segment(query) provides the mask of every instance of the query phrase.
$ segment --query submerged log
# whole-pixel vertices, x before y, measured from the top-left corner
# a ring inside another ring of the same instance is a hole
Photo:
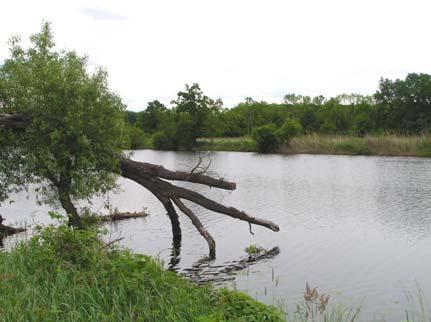
[[[274,247],[269,250],[263,250],[258,253],[250,255],[241,259],[217,265],[212,265],[212,261],[207,258],[200,260],[190,268],[179,270],[172,268],[171,269],[185,276],[195,282],[200,284],[209,282],[218,283],[222,283],[235,279],[234,274],[247,268],[259,262],[272,259],[280,253],[279,247]]]
[[[115,213],[111,215],[106,216],[102,216],[101,219],[102,222],[113,222],[123,220],[140,218],[144,218],[148,216],[149,214],[145,212],[126,212],[122,213]]]
[[[279,226],[271,221],[251,216],[244,212],[233,207],[228,207],[208,198],[203,195],[192,190],[175,185],[167,181],[181,181],[194,183],[227,190],[236,190],[236,183],[227,181],[222,178],[217,178],[207,175],[203,172],[195,172],[196,167],[189,172],[179,171],[171,171],[159,165],[134,161],[119,155],[119,163],[121,172],[120,175],[139,184],[151,192],[163,205],[171,222],[174,243],[174,247],[179,253],[179,245],[181,245],[181,231],[179,218],[174,205],[190,219],[195,227],[207,242],[209,249],[211,258],[215,258],[215,241],[199,220],[192,210],[183,203],[184,200],[194,203],[202,207],[217,213],[223,214],[249,223],[251,229],[251,224],[259,225],[270,229],[275,232],[279,231]],[[23,130],[31,124],[31,117],[18,113],[12,114],[0,114],[0,129],[5,128],[15,130]]]

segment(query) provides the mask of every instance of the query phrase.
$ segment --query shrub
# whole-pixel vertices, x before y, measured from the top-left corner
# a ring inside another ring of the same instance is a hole
[[[154,147],[154,149],[159,150],[173,150],[177,147],[176,146],[174,138],[168,135],[167,135],[165,131],[162,131],[155,133],[152,138],[152,143]]]
[[[129,146],[133,150],[137,149],[141,149],[150,147],[151,145],[148,138],[145,133],[142,129],[136,126],[131,126],[128,128]]]
[[[329,134],[333,134],[337,133],[337,128],[335,124],[333,122],[329,121],[326,121],[322,124],[321,125],[319,131],[320,133]]]
[[[253,140],[257,143],[257,150],[262,153],[270,152],[274,150],[278,147],[279,143],[278,138],[276,134],[277,130],[274,124],[268,124],[270,125],[265,125],[254,129],[252,135]]]
[[[280,129],[277,131],[277,135],[281,143],[285,143],[289,142],[290,139],[303,133],[303,129],[300,123],[296,120],[291,119],[287,119]]]

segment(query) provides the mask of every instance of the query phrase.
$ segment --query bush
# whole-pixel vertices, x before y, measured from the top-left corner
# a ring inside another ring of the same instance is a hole
[[[145,133],[142,129],[136,126],[132,126],[128,128],[129,145],[128,148],[131,148],[132,150],[148,148],[151,147],[151,143],[149,139]]]
[[[155,133],[152,138],[152,142],[154,149],[159,150],[175,150],[176,148],[175,140],[172,136],[167,135],[165,131],[162,131]]]
[[[267,153],[272,151],[276,149],[279,145],[279,141],[276,133],[277,130],[274,124],[268,124],[270,125],[265,125],[254,129],[252,135],[253,140],[257,143],[257,150],[262,153]]]
[[[287,119],[280,129],[277,131],[277,135],[281,143],[285,143],[289,142],[290,139],[303,133],[303,129],[300,123],[296,120],[291,119]]]
[[[319,132],[325,134],[333,134],[337,133],[337,127],[333,122],[329,121],[325,121],[320,127]]]

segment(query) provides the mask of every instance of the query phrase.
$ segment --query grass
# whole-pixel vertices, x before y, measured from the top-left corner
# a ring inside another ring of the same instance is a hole
[[[359,321],[361,306],[355,307],[331,303],[328,295],[319,293],[307,284],[303,303],[297,303],[295,311],[283,313],[281,309],[258,302],[247,295],[235,290],[217,289],[210,285],[199,286],[172,272],[165,271],[157,261],[149,257],[132,253],[101,241],[100,232],[96,230],[77,231],[63,225],[41,229],[28,241],[20,243],[9,252],[0,252],[0,321],[162,321],[181,321],[214,322],[232,321],[243,322],[279,321],[298,322],[349,322]],[[420,286],[415,293],[406,292],[409,305],[404,321],[415,322],[430,322],[431,310]],[[273,280],[277,286],[278,281],[273,274]],[[259,248],[253,245],[252,250]]]
[[[427,136],[406,136],[386,135],[361,137],[343,136],[334,136],[308,135],[306,136],[296,137],[291,140],[289,144],[281,147],[279,152],[293,154],[301,153],[322,154],[369,155],[404,156],[410,156],[431,157],[431,137]]]
[[[128,251],[105,245],[96,230],[78,231],[63,226],[57,228],[49,227],[41,230],[27,242],[23,242],[9,252],[0,252],[0,321],[171,321],[196,321],[200,322],[223,321],[284,321],[283,314],[275,308],[256,301],[243,293],[224,289],[216,289],[211,286],[197,286],[177,274],[163,270],[160,264],[150,257],[134,254]]]
[[[431,136],[405,136],[384,134],[379,136],[371,136],[361,137],[334,135],[327,135],[311,134],[292,138],[288,144],[284,144],[275,151],[275,153],[290,154],[328,154],[351,155],[371,155],[394,156],[408,156],[431,157]],[[255,152],[256,146],[250,137],[241,137],[239,138],[205,138],[199,139],[201,150]]]
[[[249,152],[256,152],[257,150],[256,143],[249,137],[236,137],[234,138],[201,138],[197,140],[199,150],[206,151],[228,151]]]

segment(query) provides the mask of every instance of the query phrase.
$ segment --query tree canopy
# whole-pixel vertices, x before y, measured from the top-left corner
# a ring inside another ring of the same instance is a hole
[[[49,23],[44,23],[40,32],[31,36],[31,46],[27,49],[22,48],[19,37],[12,38],[10,42],[10,56],[0,67],[0,113],[12,113],[18,111],[31,120],[28,127],[21,132],[2,131],[0,157],[0,198],[5,199],[11,190],[19,190],[31,183],[38,183],[43,196],[43,201],[52,203],[58,200],[70,215],[75,213],[71,206],[71,198],[76,199],[89,198],[95,194],[105,192],[113,188],[116,182],[115,173],[119,173],[119,165],[118,156],[124,143],[124,113],[125,107],[119,96],[109,89],[106,70],[98,68],[90,74],[87,67],[88,59],[72,51],[56,51]]]

